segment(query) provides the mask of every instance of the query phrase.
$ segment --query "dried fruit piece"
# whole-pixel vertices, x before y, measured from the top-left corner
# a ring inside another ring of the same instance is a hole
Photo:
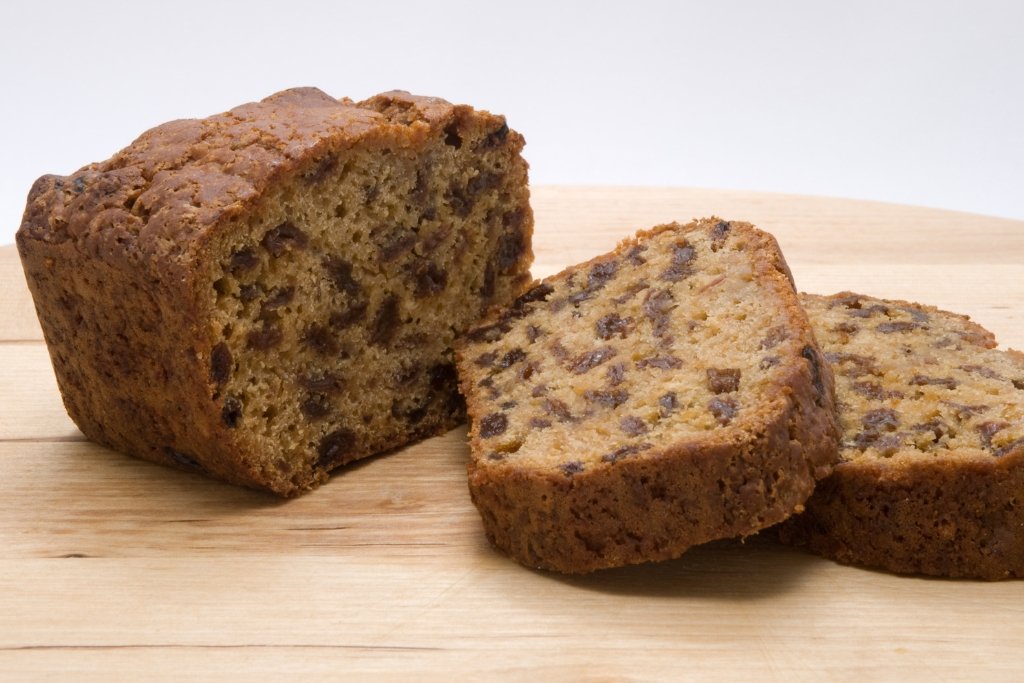
[[[619,424],[622,431],[630,436],[636,436],[648,432],[648,427],[643,420],[635,416],[626,416],[620,420]]]
[[[399,315],[400,300],[396,294],[389,294],[381,303],[373,323],[369,340],[371,344],[382,346],[391,342],[394,337],[400,322]]]
[[[228,381],[233,365],[233,358],[231,352],[226,343],[221,342],[214,347],[211,354],[211,359],[210,378],[216,385],[220,386]]]
[[[314,351],[317,355],[326,356],[332,356],[337,355],[340,349],[336,334],[331,328],[325,325],[315,324],[306,329],[302,337],[302,343]]]
[[[559,465],[559,469],[567,476],[572,476],[580,473],[585,470],[585,465],[580,460],[573,460]]]
[[[950,377],[941,378],[937,377],[931,377],[919,374],[913,377],[909,380],[909,384],[915,386],[940,386],[947,389],[956,389],[958,385],[957,381]]]
[[[880,383],[868,381],[855,381],[850,384],[850,389],[855,392],[867,398],[879,401],[894,398],[904,398],[904,393],[894,389],[889,390],[883,389]]]
[[[615,336],[625,339],[633,325],[633,318],[623,318],[615,313],[610,313],[598,319],[595,325],[596,336],[603,340],[607,340]]]
[[[584,353],[577,356],[570,361],[568,365],[569,370],[574,374],[582,374],[587,372],[608,360],[616,354],[615,348],[607,347],[601,347]]]
[[[259,351],[266,351],[274,348],[281,344],[283,337],[283,332],[279,326],[265,322],[261,326],[250,331],[246,337],[246,345],[248,349]]]
[[[894,430],[899,426],[900,420],[899,416],[894,409],[887,408],[879,408],[870,410],[863,415],[861,419],[863,427],[874,431],[889,430]]]
[[[260,263],[260,258],[256,255],[255,250],[249,247],[243,247],[233,253],[230,258],[228,269],[233,275],[237,275],[253,269]]]
[[[279,257],[288,251],[305,249],[308,245],[309,238],[305,232],[289,221],[285,221],[269,231],[264,236],[261,243],[274,257]]]
[[[654,335],[658,337],[663,336],[669,324],[669,313],[674,305],[672,293],[668,290],[662,289],[658,290],[652,290],[645,296],[642,310],[646,317],[652,322]]]
[[[321,418],[327,415],[331,412],[332,407],[330,399],[324,394],[320,393],[311,393],[301,402],[300,407],[301,412],[307,417],[313,419]]]
[[[339,256],[331,255],[324,260],[324,267],[330,281],[339,292],[343,292],[353,297],[360,295],[362,291],[362,286],[357,282],[353,276],[353,265],[350,261]]]
[[[637,368],[641,369],[651,367],[663,370],[668,370],[677,369],[683,366],[683,363],[680,359],[673,356],[659,356],[655,357],[642,359],[636,362]]]
[[[584,398],[588,401],[606,407],[614,408],[626,402],[629,396],[629,392],[623,389],[613,390],[588,390],[584,391]]]
[[[414,282],[414,297],[421,298],[435,296],[444,291],[448,284],[447,273],[436,264],[432,262],[417,262],[412,271]]]
[[[601,460],[604,462],[613,463],[646,450],[652,448],[652,444],[648,443],[642,443],[638,444],[630,444],[621,446],[610,452],[602,455]]]
[[[693,268],[692,263],[696,257],[696,252],[692,246],[684,241],[673,247],[670,266],[659,275],[660,279],[675,282],[687,277],[693,273]]]
[[[708,409],[718,422],[720,424],[724,426],[729,424],[737,414],[738,410],[738,404],[734,399],[730,398],[721,399],[717,397],[712,399],[708,403]]]
[[[302,376],[298,378],[298,384],[307,391],[326,394],[338,394],[344,387],[344,383],[339,376],[329,371],[316,371]]]
[[[738,390],[740,386],[741,370],[737,368],[729,368],[725,369],[713,368],[706,368],[708,390],[712,393],[717,394],[733,392]]]
[[[879,332],[886,334],[911,331],[920,327],[919,323],[908,321],[892,321],[878,324],[874,329]]]
[[[349,455],[355,450],[357,439],[355,434],[352,430],[345,428],[338,428],[324,436],[321,440],[318,447],[318,456],[314,466],[323,469],[328,470],[344,462]]]
[[[506,430],[508,426],[508,417],[503,413],[492,413],[481,420],[479,432],[481,438],[489,438],[503,434]]]

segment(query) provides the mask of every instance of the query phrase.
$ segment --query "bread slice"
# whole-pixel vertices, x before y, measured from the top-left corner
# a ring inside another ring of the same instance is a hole
[[[719,538],[746,535],[784,519],[798,509],[836,458],[838,436],[832,381],[793,288],[790,272],[773,237],[748,225],[711,218],[685,225],[664,224],[621,243],[616,250],[536,284],[510,306],[493,311],[457,345],[459,377],[471,417],[469,487],[491,543],[524,565],[572,573],[676,557],[693,545]]]
[[[136,456],[290,496],[319,484],[337,466],[448,429],[465,418],[457,388],[452,343],[488,305],[510,301],[529,281],[532,222],[521,136],[508,128],[503,117],[442,101],[393,91],[357,104],[306,88],[290,90],[203,120],[174,121],[147,132],[108,161],[90,165],[67,177],[44,176],[32,189],[17,242],[65,403],[72,418],[89,438]]]
[[[923,305],[844,292],[832,296],[800,295],[835,374],[843,435],[842,461],[806,504],[807,511],[779,528],[783,540],[807,545],[812,551],[838,561],[902,573],[987,579],[1024,577],[1024,353],[996,350],[993,335],[964,316]]]

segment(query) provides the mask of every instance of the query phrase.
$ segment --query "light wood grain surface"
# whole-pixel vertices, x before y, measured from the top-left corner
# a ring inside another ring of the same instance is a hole
[[[760,539],[710,544],[674,561],[568,578],[523,569],[488,548],[466,490],[464,429],[347,469],[306,497],[286,502],[125,457],[85,441],[64,412],[13,246],[0,248],[0,478],[6,486],[0,509],[0,679],[65,680],[224,678],[289,680],[299,677],[348,679],[585,681],[708,680],[863,681],[867,680],[1024,681],[1024,582],[983,583],[910,578],[846,567]],[[825,293],[843,289],[922,301],[969,314],[996,333],[1002,344],[1024,349],[1024,222],[850,200],[691,189],[569,188],[535,187],[537,276],[606,251],[627,234],[659,222],[713,214],[753,222],[777,235],[801,289]]]

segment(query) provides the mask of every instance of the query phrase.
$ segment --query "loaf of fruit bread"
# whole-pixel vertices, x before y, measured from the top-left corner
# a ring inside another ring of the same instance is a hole
[[[838,561],[902,573],[986,579],[1024,578],[1024,353],[997,350],[993,335],[964,316],[913,303],[879,299],[847,292],[832,296],[800,295],[835,375],[843,434],[841,462],[806,504],[806,512],[779,527],[782,540],[806,545],[815,552]]]
[[[612,252],[537,283],[508,307],[493,311],[457,344],[459,378],[471,418],[469,486],[490,543],[527,566],[573,574],[679,556],[691,546],[719,538],[749,535],[796,512],[837,458],[838,433],[832,378],[797,299],[790,272],[773,237],[746,224],[710,218],[686,225],[664,224],[623,242]]]
[[[522,136],[509,129],[503,117],[436,99],[392,91],[358,103],[333,98],[311,87],[285,91],[207,119],[173,121],[148,131],[110,159],[64,177],[44,176],[32,188],[17,243],[64,401],[70,415],[88,438],[137,456],[287,496],[318,486],[335,467],[447,429],[464,420],[465,408],[457,389],[452,342],[490,305],[511,301],[529,282],[532,223]]]

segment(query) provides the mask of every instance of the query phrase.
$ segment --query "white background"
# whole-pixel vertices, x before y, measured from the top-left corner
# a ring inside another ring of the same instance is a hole
[[[105,159],[144,130],[168,119],[208,115],[295,85],[315,85],[336,96],[362,97],[397,87],[501,112],[527,139],[532,182],[542,184],[686,185],[858,197],[1024,218],[1024,1],[739,2],[454,2],[258,2],[75,2],[4,3],[0,11],[0,243],[12,242],[31,182],[42,173],[68,173],[91,161]]]

